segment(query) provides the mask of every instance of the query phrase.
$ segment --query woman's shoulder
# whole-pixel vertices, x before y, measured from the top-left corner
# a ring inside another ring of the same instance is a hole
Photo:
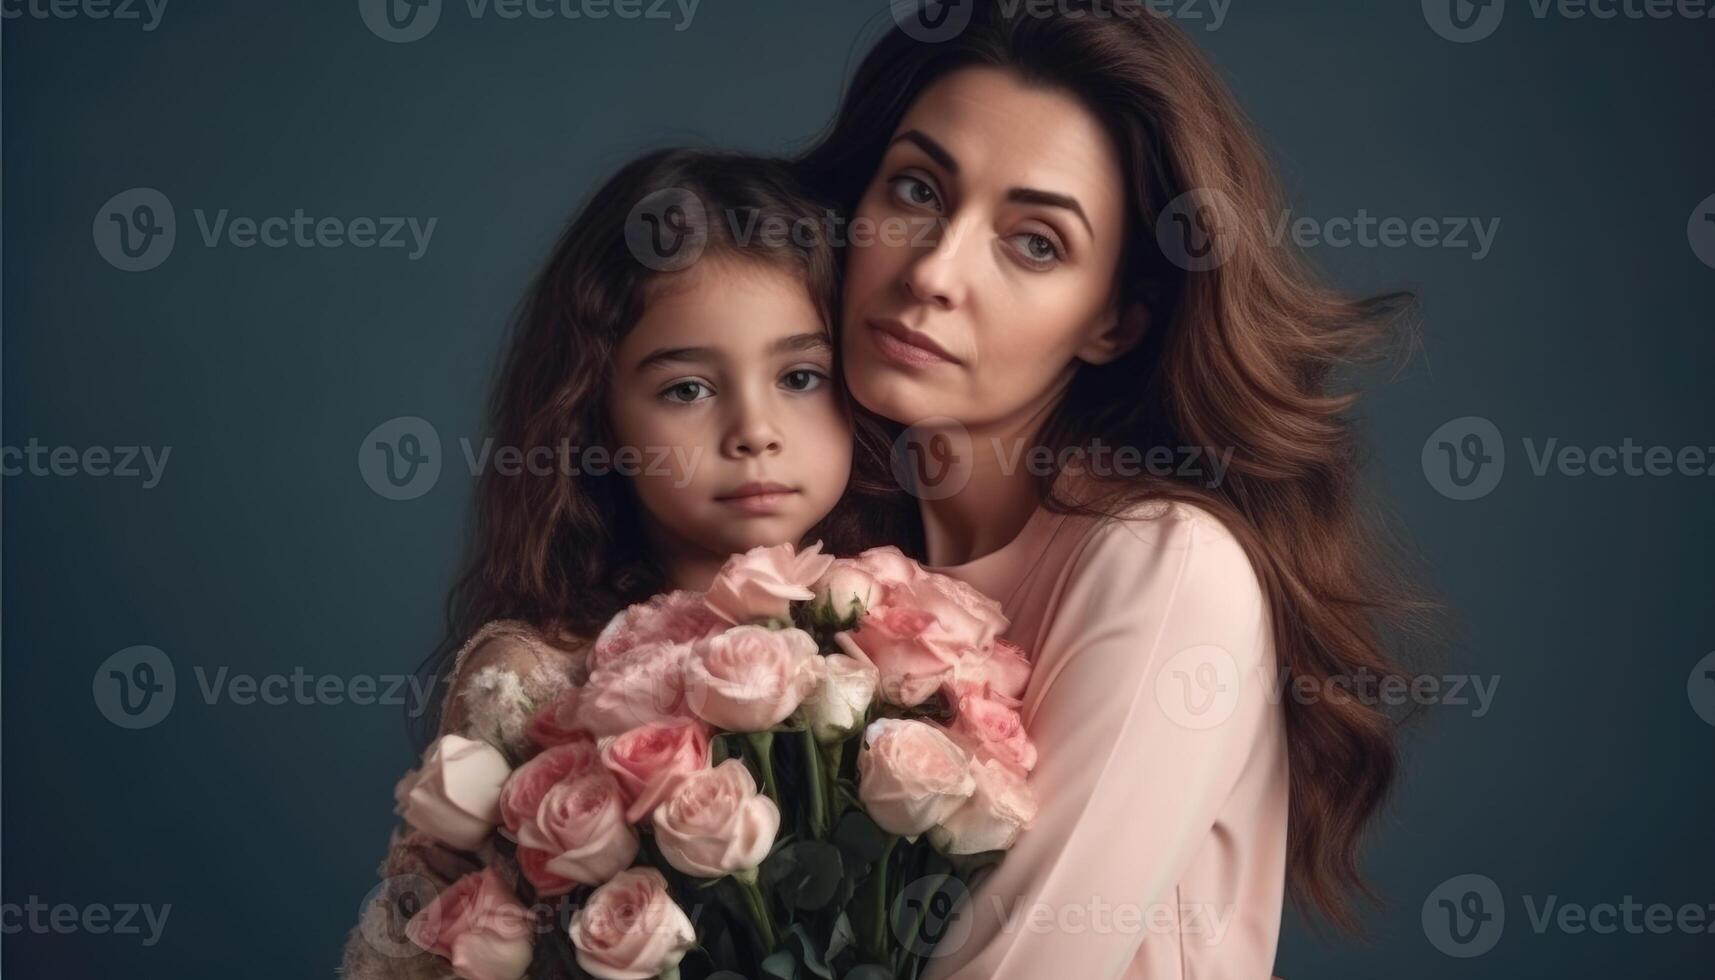
[[[1135,592],[1140,587],[1162,588],[1172,586],[1180,599],[1191,602],[1218,601],[1225,609],[1237,611],[1238,606],[1263,608],[1265,593],[1257,569],[1239,534],[1212,510],[1189,501],[1150,498],[1115,507],[1104,516],[1087,518],[1074,563],[1074,573],[1087,580],[1115,590]]]

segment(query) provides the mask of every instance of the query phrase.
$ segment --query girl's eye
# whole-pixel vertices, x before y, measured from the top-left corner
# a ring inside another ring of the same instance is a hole
[[[1012,236],[1011,240],[1019,242],[1018,250],[1028,264],[1040,268],[1048,268],[1064,258],[1058,245],[1053,238],[1038,232],[1027,232]]]
[[[707,390],[711,396],[713,391],[704,382],[688,380],[671,385],[661,393],[660,397],[672,402],[683,404],[690,404],[703,399],[698,396],[699,391]]]
[[[894,189],[894,196],[904,203],[919,207],[934,207],[940,203],[933,188],[926,182],[919,178],[909,175],[901,175],[890,181]]]
[[[819,370],[807,369],[796,369],[786,373],[782,378],[782,382],[789,390],[801,392],[815,390],[827,381],[827,376]]]

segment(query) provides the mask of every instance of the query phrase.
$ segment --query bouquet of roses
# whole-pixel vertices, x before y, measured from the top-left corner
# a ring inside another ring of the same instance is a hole
[[[491,866],[460,879],[412,917],[405,932],[415,944],[445,958],[457,977],[511,980],[527,975],[639,980],[655,977],[862,980],[915,977],[932,945],[918,934],[925,910],[944,911],[975,875],[1001,857],[1033,819],[1037,806],[1025,780],[1036,756],[1017,713],[1031,667],[1022,651],[997,636],[1008,625],[997,604],[958,580],[929,572],[890,546],[844,560],[821,554],[819,543],[799,553],[789,545],[756,549],[728,560],[706,593],[676,592],[630,607],[608,624],[589,651],[588,678],[537,709],[528,732],[538,752],[517,764],[484,742],[446,734],[401,786],[402,812],[410,825],[462,851],[490,842],[517,861],[516,890]]]

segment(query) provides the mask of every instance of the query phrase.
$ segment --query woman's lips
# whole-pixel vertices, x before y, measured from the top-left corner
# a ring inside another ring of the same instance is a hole
[[[939,364],[957,364],[957,360],[920,332],[911,330],[895,320],[872,320],[867,323],[876,348],[882,355],[895,362],[908,367],[924,367]]]

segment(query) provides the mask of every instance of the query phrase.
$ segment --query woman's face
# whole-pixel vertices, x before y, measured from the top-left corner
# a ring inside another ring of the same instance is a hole
[[[1125,231],[1125,193],[1118,152],[1101,123],[1077,98],[1059,90],[1026,86],[1013,72],[972,67],[950,74],[926,89],[903,118],[849,225],[843,340],[846,380],[855,398],[874,412],[907,425],[947,416],[968,429],[1003,428],[1053,405],[1080,361],[1100,363],[1119,355],[1141,329],[1141,315],[1118,317],[1115,282]]]
[[[836,505],[849,479],[853,433],[832,374],[832,348],[822,319],[803,282],[788,273],[761,264],[711,257],[675,277],[670,289],[650,298],[643,316],[617,347],[607,405],[618,451],[629,449],[639,463],[628,471],[655,544],[671,557],[724,557],[760,545],[795,544]]]

